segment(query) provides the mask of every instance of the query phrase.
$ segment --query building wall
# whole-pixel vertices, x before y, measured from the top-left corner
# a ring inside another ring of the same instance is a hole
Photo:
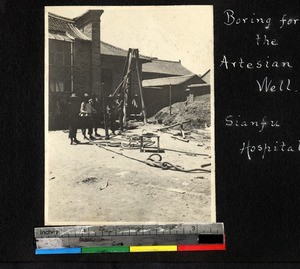
[[[92,45],[90,41],[77,40],[73,43],[74,53],[74,58],[73,67],[69,66],[70,73],[72,69],[73,77],[73,90],[80,98],[85,93],[89,93],[93,92],[98,94],[100,97],[100,85],[97,93],[92,87],[92,78],[91,47]],[[123,79],[123,70],[126,58],[105,55],[101,55],[101,74],[104,85],[104,88],[107,95],[113,93]],[[49,119],[49,127],[51,130],[58,129],[67,129],[66,120],[66,116],[63,108],[65,107],[71,92],[70,87],[63,93],[54,93],[55,96],[51,96],[51,100]],[[141,108],[139,87],[137,74],[135,70],[135,62],[133,62],[132,67],[131,82],[130,84],[132,88],[130,93],[132,98],[136,93],[139,97],[137,100],[139,108]],[[129,110],[131,104],[129,102]]]
[[[121,82],[123,78],[123,71],[126,60],[126,58],[122,57],[118,57],[112,56],[102,55],[102,74],[104,86],[105,90],[107,94],[113,93],[117,88]],[[139,86],[138,82],[138,78],[135,66],[135,61],[133,61],[132,66],[131,77],[131,81],[130,83],[131,87],[131,91],[129,92],[130,98],[131,99],[136,93],[138,96],[137,102],[139,107],[141,107],[140,98]],[[141,63],[140,65],[140,71],[141,69]],[[143,79],[141,76],[141,80]],[[130,103],[129,106],[130,108]]]
[[[66,113],[65,108],[68,102],[68,98],[73,91],[79,96],[83,96],[84,93],[89,93],[93,92],[99,94],[101,90],[101,69],[100,46],[100,20],[103,10],[90,10],[82,16],[76,19],[76,26],[92,40],[87,41],[77,38],[72,42],[53,40],[49,39],[49,129],[51,130],[68,128],[66,118]]]
[[[90,93],[92,89],[91,65],[91,46],[90,42],[81,40],[76,40],[74,43],[74,47],[75,51],[74,51],[73,84],[73,88],[75,93],[79,96],[83,95],[85,93]]]
[[[144,100],[147,114],[147,117],[150,117],[157,113],[160,109],[169,105],[169,91],[166,90],[166,88],[162,89],[146,88],[144,88],[143,91]]]
[[[207,85],[201,87],[191,88],[190,89],[190,93],[193,94],[194,98],[194,100],[198,100],[202,95],[206,94],[210,94],[210,85],[207,84]]]
[[[63,57],[61,53],[49,52],[49,64],[50,62],[49,71],[49,130],[68,129],[66,110],[68,99],[71,94],[72,90],[79,96],[83,96],[84,92],[91,92],[91,44],[89,41],[77,40],[73,43],[64,41],[49,40],[49,44],[51,48],[55,47],[57,48],[64,47],[65,51]],[[59,63],[55,58],[59,58],[64,57]]]
[[[125,63],[125,58],[119,57],[110,56],[106,55],[102,55],[102,64],[101,68],[104,72],[102,73],[105,73],[103,79],[104,87],[107,93],[111,93],[116,89],[120,82],[121,82],[122,78],[123,67]],[[110,79],[107,77],[111,77]]]
[[[49,93],[70,92],[71,90],[71,42],[52,40],[50,38],[49,43]]]
[[[151,117],[164,107],[169,106],[170,98],[170,93],[169,95],[170,88],[169,84],[165,86],[161,86],[162,88],[163,89],[144,88],[143,93],[144,91],[144,97],[147,114],[147,116]],[[171,92],[172,90],[171,99],[171,103],[174,104],[174,103],[186,101],[187,95],[186,90],[188,85],[193,84],[201,83],[202,81],[199,77],[195,77],[179,85],[175,85],[171,86]]]
[[[77,27],[91,39],[91,44],[90,49],[91,53],[90,57],[91,65],[90,74],[91,72],[91,92],[95,93],[100,95],[101,91],[101,85],[102,81],[101,76],[101,55],[100,49],[101,45],[100,42],[101,38],[100,35],[101,33],[100,18],[104,10],[90,10],[84,14],[80,17],[76,19],[75,23]]]
[[[58,93],[52,94],[50,92],[49,97],[49,117],[48,126],[49,130],[59,130],[66,129],[68,128],[67,115],[67,105],[69,98],[70,94],[68,93]]]

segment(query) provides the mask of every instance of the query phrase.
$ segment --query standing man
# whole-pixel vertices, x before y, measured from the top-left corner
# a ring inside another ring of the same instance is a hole
[[[111,130],[113,135],[115,135],[116,125],[116,109],[117,105],[112,95],[110,94],[107,99],[107,107],[106,107],[109,118],[109,126]]]
[[[80,111],[80,115],[82,123],[82,132],[84,139],[88,139],[86,136],[86,129],[88,129],[88,133],[89,137],[90,140],[94,140],[96,139],[92,136],[93,130],[92,114],[94,110],[89,102],[89,95],[86,93],[85,92],[83,101],[81,104]]]
[[[89,101],[89,102],[91,105],[93,110],[92,111],[92,120],[94,131],[95,136],[97,137],[101,136],[97,133],[98,126],[99,128],[101,121],[101,114],[102,108],[101,110],[101,105],[98,99],[94,93],[92,93],[91,97],[92,97]]]
[[[132,103],[131,103],[134,116],[136,117],[138,107],[137,100],[138,96],[139,95],[135,94],[132,100]]]
[[[73,143],[77,144],[81,142],[76,139],[77,132],[77,130],[79,123],[79,117],[78,113],[80,109],[80,101],[78,97],[77,97],[75,93],[72,93],[70,97],[70,99],[67,105],[67,117],[69,125],[69,137],[71,141],[71,146]]]

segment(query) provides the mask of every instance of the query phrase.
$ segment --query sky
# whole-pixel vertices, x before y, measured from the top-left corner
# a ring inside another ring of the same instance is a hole
[[[213,6],[201,6],[196,6],[121,6],[117,7],[101,6],[86,7],[88,6],[74,7],[75,6],[46,7],[46,11],[69,18],[74,18],[81,15],[90,9],[102,9],[104,12],[101,17],[101,40],[126,50],[129,48],[138,48],[141,54],[152,57],[156,57],[160,59],[176,61],[181,60],[182,65],[197,74],[204,74],[208,69],[212,69],[213,65]]]

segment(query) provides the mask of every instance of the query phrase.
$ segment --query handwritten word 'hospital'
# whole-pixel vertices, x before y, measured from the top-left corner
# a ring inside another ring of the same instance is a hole
[[[279,142],[279,141],[274,142],[276,143],[268,144],[270,143],[252,144],[249,139],[247,142],[243,142],[242,146],[240,149],[240,154],[244,154],[246,155],[248,160],[252,160],[254,154],[259,153],[260,153],[261,157],[261,159],[265,159],[267,153],[299,153],[300,151],[300,140],[298,140],[298,145],[293,144],[295,145],[285,143],[284,141]]]

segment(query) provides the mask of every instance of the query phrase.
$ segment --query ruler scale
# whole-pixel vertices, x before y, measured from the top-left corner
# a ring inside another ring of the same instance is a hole
[[[225,242],[224,227],[223,223],[213,223],[211,224],[165,225],[131,225],[109,226],[71,226],[35,228],[36,254],[71,254],[133,252],[144,252],[187,251],[226,250]]]

